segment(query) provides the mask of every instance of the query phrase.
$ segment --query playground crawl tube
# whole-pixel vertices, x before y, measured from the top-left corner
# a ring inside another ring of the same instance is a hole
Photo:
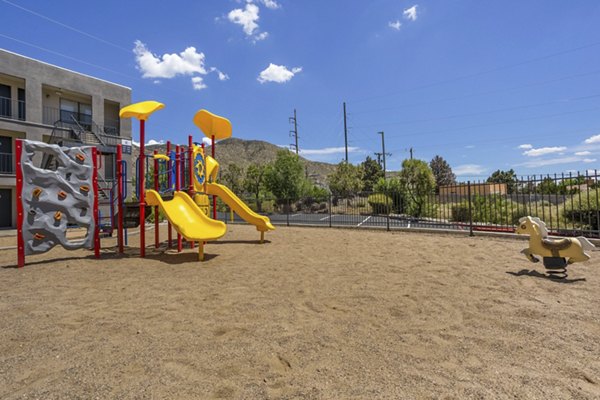
[[[276,229],[271,223],[269,218],[258,214],[253,211],[227,187],[223,185],[215,183],[206,183],[206,194],[215,195],[219,197],[238,215],[247,222],[255,226],[258,231],[263,232]]]

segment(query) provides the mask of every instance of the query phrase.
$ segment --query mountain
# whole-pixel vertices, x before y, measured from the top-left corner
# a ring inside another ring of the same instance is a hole
[[[218,142],[215,147],[216,152],[215,158],[219,163],[222,170],[226,170],[230,164],[235,164],[245,169],[252,163],[270,163],[276,159],[276,154],[283,148],[264,141],[254,140],[245,140],[237,138],[230,138]],[[328,175],[334,172],[336,165],[327,163],[311,161],[300,156],[308,176],[315,184],[326,185]],[[162,154],[166,153],[166,144],[146,145],[146,154],[150,154],[155,150]],[[133,155],[134,159],[138,157],[139,153],[139,148],[133,146]],[[206,154],[210,155],[212,150],[210,145],[206,147]]]

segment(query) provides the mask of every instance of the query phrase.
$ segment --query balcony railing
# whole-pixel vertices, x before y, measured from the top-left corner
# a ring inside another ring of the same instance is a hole
[[[9,153],[0,153],[0,174],[13,174],[15,173],[14,168],[14,155]]]
[[[7,118],[11,119],[22,120],[22,121],[26,119],[26,114],[25,101],[18,100],[14,100],[10,98],[0,97],[0,118]]]
[[[106,135],[111,137],[120,136],[119,121],[108,121],[110,125],[101,126],[92,121],[91,115],[76,112],[72,112],[46,106],[43,106],[43,123],[49,125],[53,125],[59,122],[62,127],[78,130],[81,127],[102,136]]]

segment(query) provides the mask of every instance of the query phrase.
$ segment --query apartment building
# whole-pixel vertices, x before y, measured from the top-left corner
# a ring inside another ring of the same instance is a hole
[[[131,120],[119,119],[120,108],[131,103],[131,88],[82,74],[0,49],[0,229],[16,227],[15,139],[28,139],[58,144],[62,146],[78,146],[89,145],[96,146],[101,153],[102,168],[99,174],[100,180],[107,183],[114,179],[116,144],[122,144],[125,158],[131,166]],[[51,162],[40,156],[39,161],[41,167],[48,168],[53,166],[42,164]]]

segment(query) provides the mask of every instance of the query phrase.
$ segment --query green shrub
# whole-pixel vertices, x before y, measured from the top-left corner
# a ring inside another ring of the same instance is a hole
[[[581,195],[575,195],[564,204],[563,216],[566,221],[571,223],[584,229],[599,230],[599,220],[600,210],[597,190],[591,190],[593,191],[582,192]]]
[[[369,195],[367,201],[371,208],[374,214],[389,214],[391,211],[392,201],[390,197],[385,195],[381,193],[378,193]]]

